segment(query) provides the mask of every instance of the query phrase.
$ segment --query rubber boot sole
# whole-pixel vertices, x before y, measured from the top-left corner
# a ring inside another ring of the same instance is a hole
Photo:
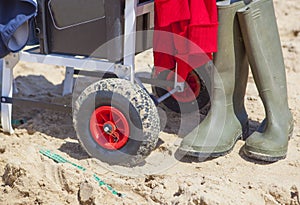
[[[253,159],[260,160],[268,162],[275,162],[280,160],[285,159],[287,154],[286,153],[280,156],[274,156],[261,153],[256,152],[249,150],[247,150],[244,146],[243,150],[244,154],[248,157]],[[292,138],[294,127],[293,123],[292,123],[289,129],[288,139]]]
[[[241,134],[236,137],[232,146],[227,150],[222,152],[208,153],[196,151],[190,150],[186,150],[182,148],[179,148],[179,151],[185,155],[188,156],[199,158],[216,158],[227,155],[227,154],[231,153],[234,147],[238,140],[239,140],[243,139],[243,135]]]
[[[275,162],[286,158],[286,154],[281,156],[277,156],[265,155],[264,154],[251,151],[248,150],[244,148],[243,151],[246,156],[252,159],[254,159],[267,162]]]

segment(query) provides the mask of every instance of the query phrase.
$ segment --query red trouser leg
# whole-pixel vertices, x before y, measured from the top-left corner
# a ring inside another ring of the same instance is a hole
[[[211,53],[206,53],[197,45],[189,39],[188,31],[189,27],[189,21],[181,21],[183,22],[173,23],[172,26],[172,31],[174,35],[173,40],[174,40],[174,44],[176,51],[175,57],[177,64],[177,71],[179,76],[178,79],[179,82],[184,82],[191,71],[201,66],[206,63],[213,58]]]
[[[177,64],[178,82],[184,82],[189,73],[192,69],[188,62],[189,52],[188,46],[189,42],[188,37],[188,27],[189,21],[187,20],[185,21],[177,22],[172,24],[172,31],[174,35],[173,40],[174,46],[176,50],[175,57]]]
[[[173,36],[171,26],[164,27],[160,27],[156,26],[155,28],[153,42],[153,49],[155,72],[154,76],[158,76],[156,75],[166,69],[170,70],[174,69],[176,65],[175,56],[175,49],[173,41]]]
[[[155,72],[154,76],[166,69],[170,70],[174,69],[177,62],[178,74],[179,75],[178,80],[180,82],[184,82],[189,73],[194,69],[199,67],[204,64],[208,62],[212,57],[210,53],[205,53],[195,44],[188,39],[188,31],[187,33],[188,25],[188,21],[184,21],[182,22],[174,23],[170,26],[166,27],[156,27],[154,33],[153,47],[154,51],[154,60]],[[192,54],[190,53],[191,47],[194,53]]]

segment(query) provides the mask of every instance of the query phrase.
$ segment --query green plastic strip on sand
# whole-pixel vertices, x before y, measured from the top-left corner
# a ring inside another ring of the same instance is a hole
[[[85,168],[70,161],[57,154],[54,153],[49,150],[48,150],[43,149],[39,151],[42,155],[46,156],[51,159],[58,163],[68,163],[72,165],[78,169],[82,171],[86,171],[86,168]],[[115,190],[109,185],[103,181],[95,174],[93,176],[94,180],[96,180],[98,182],[99,186],[105,186],[112,194],[117,196],[120,197],[125,197],[125,195],[120,193]]]

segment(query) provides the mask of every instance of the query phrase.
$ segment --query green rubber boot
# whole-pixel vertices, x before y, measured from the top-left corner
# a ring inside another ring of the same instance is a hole
[[[235,114],[240,122],[242,127],[242,134],[243,138],[248,138],[249,126],[248,116],[244,105],[244,101],[246,90],[248,78],[249,70],[249,65],[244,43],[238,21],[234,21],[234,43],[235,65],[235,84],[233,96],[233,102],[234,110]],[[220,63],[217,61],[222,61],[222,59],[220,58],[216,58],[219,56],[216,56],[215,63],[215,65]],[[223,50],[224,49],[220,50],[222,52]],[[227,39],[222,39],[225,40]]]
[[[270,162],[276,161],[285,158],[287,153],[289,134],[292,134],[293,124],[292,115],[288,106],[285,68],[283,58],[273,4],[272,0],[260,0],[251,3],[238,12],[239,20],[253,76],[261,98],[263,102],[266,114],[265,128],[263,133],[255,132],[246,140],[244,152],[248,157]]]
[[[212,68],[212,90],[210,94],[211,100],[211,108],[206,118],[190,133],[184,138],[179,149],[184,154],[197,157],[216,157],[224,155],[232,150],[237,140],[241,138],[242,134],[242,124],[247,126],[248,118],[244,106],[244,98],[248,73],[248,67],[247,60],[236,13],[237,10],[245,6],[243,2],[238,2],[233,4],[224,6],[218,5],[219,23],[219,41],[218,43],[219,51],[214,57],[214,62],[215,68]],[[236,80],[239,85],[234,85]]]

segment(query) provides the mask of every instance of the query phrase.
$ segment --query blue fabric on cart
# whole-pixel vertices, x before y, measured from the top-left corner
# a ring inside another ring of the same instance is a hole
[[[10,52],[17,52],[24,48],[28,42],[30,30],[29,24],[29,20],[37,14],[37,4],[36,0],[0,0],[0,58],[4,57]]]
[[[237,2],[242,0],[231,0],[230,3],[232,4],[236,2]]]
[[[6,56],[6,55],[10,53],[10,52],[3,42],[0,36],[0,61],[1,59],[2,58]],[[0,32],[3,30],[4,26],[0,24]]]
[[[232,4],[236,2],[241,1],[243,0],[227,0],[229,6],[229,4]],[[217,0],[217,2],[224,1],[226,0]]]

